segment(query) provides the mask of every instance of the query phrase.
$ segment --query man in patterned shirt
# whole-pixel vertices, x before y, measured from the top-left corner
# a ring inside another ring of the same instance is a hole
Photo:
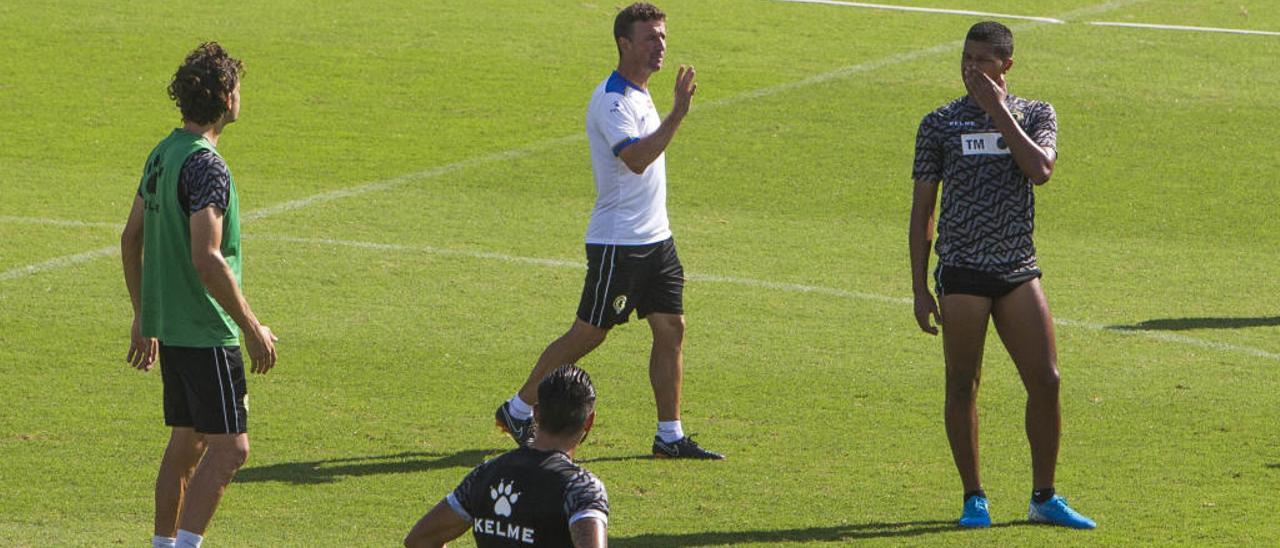
[[[238,199],[231,174],[216,148],[222,130],[239,117],[242,64],[215,42],[202,44],[188,55],[174,76],[168,92],[181,111],[184,123],[152,149],[121,239],[124,276],[134,312],[127,363],[138,369],[151,371],[158,357],[161,367],[165,421],[172,433],[156,479],[153,547],[198,547],[223,492],[248,455],[246,385],[238,332],[243,330],[254,373],[265,373],[275,365],[274,334],[255,317],[241,291]]]
[[[532,442],[479,465],[466,476],[455,490],[437,504],[410,531],[404,542],[407,547],[438,547],[471,529],[478,547],[527,546],[574,546],[580,548],[605,546],[608,514],[608,503],[604,485],[592,474],[573,463],[571,459],[577,447],[586,437],[594,422],[595,391],[587,372],[573,365],[565,365],[555,370],[539,383],[534,415],[536,429]]]
[[[1034,213],[1033,187],[1049,181],[1057,158],[1057,116],[1050,104],[1007,94],[1006,74],[1013,65],[1012,31],[997,22],[982,22],[971,27],[964,45],[961,72],[968,94],[925,116],[918,129],[913,176],[915,183],[910,229],[910,247],[916,319],[924,332],[937,335],[930,316],[942,327],[946,375],[945,424],[953,456],[966,492],[960,526],[985,527],[991,524],[986,495],[980,482],[976,400],[987,325],[992,320],[1019,373],[1028,395],[1025,420],[1032,456],[1033,489],[1028,519],[1078,528],[1095,528],[1095,522],[1071,509],[1053,488],[1060,433],[1059,378],[1052,320],[1042,287],[1032,238]],[[938,300],[928,291],[927,274],[934,212],[939,186],[943,182],[937,246],[939,264],[934,272]]]

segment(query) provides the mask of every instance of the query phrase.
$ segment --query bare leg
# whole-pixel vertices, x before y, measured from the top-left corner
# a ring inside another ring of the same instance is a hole
[[[203,535],[226,487],[246,460],[249,452],[249,443],[247,434],[208,434],[204,436],[207,447],[205,454],[190,479],[179,523],[181,529],[197,534]]]
[[[594,326],[576,317],[569,331],[548,345],[541,355],[519,393],[520,399],[531,405],[537,402],[537,387],[541,380],[557,368],[563,365],[576,363],[601,344],[606,338],[608,330]]]
[[[682,388],[683,355],[682,348],[685,329],[684,316],[676,314],[655,313],[647,316],[653,336],[650,360],[650,375],[651,385],[654,392],[659,421],[672,421],[680,419],[680,404]]]
[[[159,536],[174,537],[177,531],[180,511],[188,483],[205,450],[205,445],[202,436],[189,427],[172,427],[170,439],[161,463],[155,486],[155,514],[154,533]]]
[[[946,398],[944,411],[947,434],[956,466],[966,492],[981,489],[979,466],[978,419],[976,404],[986,332],[991,308],[991,300],[984,297],[960,294],[944,296],[940,301],[943,320],[943,338],[946,367]]]
[[[1039,280],[1035,279],[1024,284],[995,303],[993,309],[994,322],[1000,337],[1016,366],[1027,393],[1025,425],[1032,455],[1033,489],[1053,487],[1059,446],[1061,424],[1059,390],[1060,379],[1057,367],[1056,348],[1051,314]]]

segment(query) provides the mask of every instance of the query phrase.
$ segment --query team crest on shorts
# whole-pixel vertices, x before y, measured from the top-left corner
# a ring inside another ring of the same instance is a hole
[[[616,313],[621,313],[626,306],[627,300],[627,295],[620,295],[615,298],[612,305]]]

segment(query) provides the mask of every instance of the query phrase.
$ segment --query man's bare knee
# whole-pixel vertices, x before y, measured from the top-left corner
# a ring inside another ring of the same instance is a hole
[[[1055,367],[1051,367],[1040,373],[1030,376],[1026,383],[1026,388],[1029,395],[1037,397],[1057,397],[1060,387],[1060,375]]]
[[[608,334],[608,330],[577,320],[566,335],[567,339],[576,346],[580,347],[586,350],[591,350],[603,343]]]

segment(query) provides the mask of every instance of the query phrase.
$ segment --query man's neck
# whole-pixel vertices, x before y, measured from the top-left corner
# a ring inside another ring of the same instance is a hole
[[[225,126],[220,122],[208,125],[201,125],[188,120],[184,120],[183,130],[190,133],[201,136],[207,140],[216,147],[222,130]]]
[[[543,451],[558,451],[564,453],[572,459],[581,438],[581,434],[566,436],[553,436],[538,432],[529,447]]]
[[[652,72],[643,66],[633,66],[620,62],[615,70],[629,81],[641,89],[647,91],[647,86],[648,80]]]

